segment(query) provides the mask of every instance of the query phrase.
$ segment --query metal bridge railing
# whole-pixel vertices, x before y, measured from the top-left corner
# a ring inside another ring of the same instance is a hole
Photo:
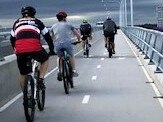
[[[157,67],[155,72],[163,72],[163,32],[161,32],[154,30],[146,29],[139,27],[125,27],[127,28],[122,28],[122,30],[140,50],[141,51],[145,54],[145,58],[149,58],[150,59],[149,64],[155,64],[156,66]]]

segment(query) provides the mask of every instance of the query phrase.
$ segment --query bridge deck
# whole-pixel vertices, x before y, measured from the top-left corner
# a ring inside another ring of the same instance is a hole
[[[47,87],[45,111],[41,112],[37,111],[36,112],[35,122],[78,122],[143,122],[163,122],[163,110],[161,106],[159,101],[152,97],[156,96],[152,86],[145,82],[149,81],[143,71],[141,66],[126,40],[126,38],[119,29],[115,39],[116,49],[116,54],[110,59],[104,47],[104,41],[101,32],[95,33],[92,46],[90,50],[91,58],[83,58],[83,53],[81,50],[76,56],[76,66],[79,73],[79,77],[74,79],[75,88],[71,90],[69,95],[65,95],[62,82],[58,82],[56,79],[56,70],[52,70],[54,71],[46,77],[46,83]],[[0,113],[0,122],[21,122],[25,121],[23,110],[22,101],[22,97],[19,99],[6,109]],[[54,56],[51,60],[55,63],[56,58]],[[52,61],[50,65],[52,65]],[[86,101],[82,100],[86,99]]]

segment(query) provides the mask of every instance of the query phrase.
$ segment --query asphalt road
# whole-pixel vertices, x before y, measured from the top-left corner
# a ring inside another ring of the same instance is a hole
[[[46,87],[47,85],[46,100],[45,111],[41,112],[37,109],[35,117],[35,122],[163,122],[163,110],[158,100],[154,98],[155,94],[154,90],[150,85],[145,83],[148,81],[143,71],[134,54],[126,42],[124,37],[119,30],[115,40],[116,46],[116,54],[110,59],[104,47],[104,43],[102,33],[98,33],[96,38],[93,39],[93,43],[90,51],[91,58],[84,58],[81,50],[76,56],[76,66],[79,73],[79,77],[74,78],[75,87],[70,90],[70,95],[65,95],[63,87],[63,83],[56,80],[56,70],[52,70],[54,71],[46,77]],[[0,122],[25,122],[25,120],[22,103],[22,97],[21,97],[4,111],[0,113]],[[55,61],[53,65],[55,64],[56,56],[50,59]]]

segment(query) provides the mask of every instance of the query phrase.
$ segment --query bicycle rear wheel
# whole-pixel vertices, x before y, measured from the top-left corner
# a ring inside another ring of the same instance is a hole
[[[86,53],[87,59],[89,56],[89,48],[87,43]]]
[[[109,58],[111,58],[113,53],[112,50],[112,46],[110,42],[108,48]]]
[[[37,103],[38,108],[40,111],[44,110],[45,100],[45,87],[44,89],[39,86],[39,84],[37,84],[37,89],[36,93]],[[39,74],[40,74],[39,70],[36,70],[37,79],[36,77],[37,81],[38,83]]]
[[[69,94],[69,84],[68,79],[69,81],[68,77],[69,79],[68,74],[68,66],[66,62],[67,61],[61,61],[63,62],[62,67],[62,73],[63,81],[64,89],[66,94]]]
[[[23,106],[24,104],[24,109],[25,115],[27,122],[33,122],[35,113],[35,104],[34,93],[35,89],[34,85],[34,81],[31,75],[27,75],[26,79],[25,80],[23,95],[24,95],[24,101]]]
[[[69,80],[68,80],[72,89],[73,87],[74,89],[73,78],[73,73],[71,65],[68,63],[69,69],[69,78],[68,76]]]
[[[88,59],[89,55],[89,47],[88,40],[85,40],[85,48],[86,56]]]

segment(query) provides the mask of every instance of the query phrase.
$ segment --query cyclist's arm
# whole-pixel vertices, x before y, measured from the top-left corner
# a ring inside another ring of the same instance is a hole
[[[41,21],[37,19],[38,24],[41,31],[41,33],[43,36],[49,47],[50,52],[54,52],[54,45],[51,37],[48,30],[45,26]]]
[[[11,35],[10,38],[10,42],[13,49],[14,49],[16,40],[16,38]]]
[[[78,30],[74,28],[73,30],[72,30],[74,35],[77,37],[78,41],[80,41],[80,39],[81,35],[79,34]]]
[[[53,52],[54,51],[54,47],[53,42],[49,33],[48,31],[45,35],[43,35],[49,47],[50,52]]]

